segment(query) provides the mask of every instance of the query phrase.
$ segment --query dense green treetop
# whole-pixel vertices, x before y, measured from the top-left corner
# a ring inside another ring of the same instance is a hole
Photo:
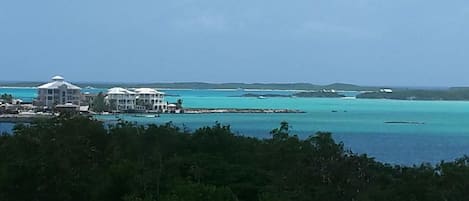
[[[1,94],[0,97],[0,101],[2,100],[7,103],[12,103],[14,97],[10,94],[8,94],[4,93],[6,94]]]
[[[110,105],[106,102],[104,93],[100,92],[94,98],[91,104],[90,105],[92,111],[96,112],[100,112],[109,111],[110,109]]]
[[[325,201],[364,200],[404,201],[413,200],[420,201],[467,200],[469,194],[469,158],[465,157],[452,162],[443,162],[435,166],[423,165],[408,167],[383,164],[365,155],[358,155],[344,148],[344,144],[335,142],[330,133],[321,132],[303,140],[290,133],[288,122],[282,122],[280,127],[271,132],[272,138],[260,139],[237,135],[230,131],[230,127],[218,123],[211,127],[204,127],[191,132],[177,128],[171,124],[142,126],[122,121],[105,127],[102,122],[84,117],[63,116],[55,119],[42,120],[29,125],[17,125],[13,134],[0,135],[0,200],[5,201],[32,200],[41,201],[108,201],[249,201]]]

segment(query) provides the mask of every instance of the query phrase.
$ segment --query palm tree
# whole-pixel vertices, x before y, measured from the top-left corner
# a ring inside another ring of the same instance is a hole
[[[183,107],[182,108],[183,100],[182,99],[178,99],[176,103],[176,108],[178,109],[182,109]]]
[[[6,103],[12,103],[13,99],[13,96],[10,94],[5,94],[7,93],[3,94],[0,96],[0,99],[4,100]]]

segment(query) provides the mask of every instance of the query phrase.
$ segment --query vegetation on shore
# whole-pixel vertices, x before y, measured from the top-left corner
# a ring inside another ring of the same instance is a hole
[[[346,97],[336,92],[324,91],[319,91],[299,92],[298,92],[291,95],[273,94],[262,94],[250,93],[244,94],[240,97],[261,97],[259,96],[266,97],[309,97],[328,98],[335,98]]]
[[[449,90],[396,90],[391,93],[379,92],[370,92],[364,93],[357,95],[357,98],[372,99],[385,99],[408,100],[469,100],[469,89],[451,89]]]
[[[175,127],[170,123],[163,125],[140,126],[125,122],[120,122],[107,128],[101,122],[83,117],[63,116],[55,119],[39,121],[29,125],[17,125],[13,134],[5,134],[0,137],[0,200],[5,201],[32,200],[43,201],[81,201],[85,200],[108,201],[236,201],[303,201],[320,200],[335,201],[352,200],[415,201],[466,200],[469,196],[469,158],[465,157],[452,162],[441,163],[435,166],[421,165],[412,167],[392,166],[378,162],[365,155],[358,155],[344,148],[343,143],[336,143],[329,133],[320,132],[306,139],[300,139],[290,133],[288,123],[282,122],[281,126],[271,132],[273,138],[261,139],[239,136],[230,131],[230,127],[217,124],[211,127],[203,127],[192,133]]]
[[[343,95],[339,94],[336,92],[318,91],[314,92],[301,92],[293,94],[293,96],[300,97],[313,97],[330,98],[337,98],[346,97]]]
[[[91,111],[100,113],[106,111],[111,111],[114,107],[115,109],[115,103],[110,103],[106,102],[104,93],[100,92],[101,93],[98,93],[91,103],[90,106]]]
[[[0,101],[3,102],[8,103],[12,103],[13,99],[14,99],[13,95],[4,93],[5,94],[1,94],[0,97]]]
[[[265,97],[293,97],[290,95],[274,94],[261,94],[251,93],[247,93],[240,96],[243,97],[262,97],[260,96]]]

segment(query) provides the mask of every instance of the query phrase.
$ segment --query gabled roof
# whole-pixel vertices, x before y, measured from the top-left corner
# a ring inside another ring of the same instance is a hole
[[[134,90],[139,94],[165,94],[162,92],[160,92],[154,89],[148,88],[139,88]]]
[[[112,88],[108,89],[107,95],[108,94],[136,94],[136,93],[120,87],[116,87]]]
[[[54,76],[52,79],[53,81],[49,83],[44,84],[38,87],[40,89],[56,89],[65,85],[66,88],[69,89],[75,89],[80,90],[81,88],[65,81],[64,82],[64,78],[60,76]]]

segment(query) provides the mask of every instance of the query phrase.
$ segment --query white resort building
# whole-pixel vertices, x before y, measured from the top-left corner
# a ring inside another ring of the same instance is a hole
[[[111,106],[111,109],[115,111],[135,110],[136,108],[136,93],[123,88],[117,87],[115,87],[108,90],[106,99]]]
[[[161,112],[165,112],[167,109],[167,104],[164,100],[164,93],[150,88],[140,88],[135,90],[138,96],[137,97],[137,105],[144,106],[146,110]]]
[[[159,112],[164,113],[168,111],[168,104],[164,99],[165,94],[154,89],[148,88],[139,88],[134,90],[130,90],[119,87],[109,88],[105,96],[105,100],[109,105],[111,111],[118,112]],[[52,77],[52,82],[44,84],[38,87],[38,96],[35,101],[35,105],[43,108],[44,109],[61,109],[81,111],[80,104],[91,106],[91,104],[96,96],[88,92],[81,94],[81,88],[65,81],[63,77],[59,76]]]
[[[116,87],[108,90],[106,99],[111,106],[112,110],[120,112],[120,111],[137,110],[143,110],[153,112],[167,112],[167,104],[164,100],[164,93],[153,89],[147,88],[140,88],[133,91],[118,87]]]
[[[78,107],[80,104],[81,88],[65,81],[63,77],[59,76],[54,76],[51,83],[44,84],[38,87],[38,96],[36,104],[39,106],[41,106],[49,108],[53,108],[59,105],[70,105]]]

